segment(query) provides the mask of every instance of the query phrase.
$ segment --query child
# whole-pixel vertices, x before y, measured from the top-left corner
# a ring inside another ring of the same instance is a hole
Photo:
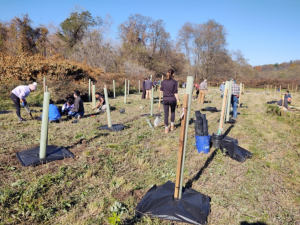
[[[71,98],[69,98],[67,102],[63,105],[62,110],[62,115],[69,115],[67,114],[71,112],[70,111],[74,108],[74,100]]]

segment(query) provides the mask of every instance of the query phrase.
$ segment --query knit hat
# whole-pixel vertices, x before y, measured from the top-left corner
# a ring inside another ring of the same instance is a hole
[[[37,83],[35,82],[32,84],[28,85],[31,90],[34,91],[37,89]]]

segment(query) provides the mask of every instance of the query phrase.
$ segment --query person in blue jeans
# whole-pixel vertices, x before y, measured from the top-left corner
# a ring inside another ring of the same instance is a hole
[[[77,90],[75,90],[74,93],[74,97],[75,99],[74,104],[74,108],[70,111],[70,115],[74,117],[74,118],[81,119],[81,118],[84,114],[85,113],[84,108],[83,102],[80,96],[80,92]]]
[[[232,91],[231,102],[233,109],[233,118],[236,119],[237,119],[237,108],[239,100],[240,86],[237,84],[232,80]]]

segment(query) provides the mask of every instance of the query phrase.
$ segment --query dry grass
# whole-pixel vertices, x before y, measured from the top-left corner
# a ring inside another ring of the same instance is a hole
[[[110,100],[110,105],[117,108],[111,112],[113,124],[122,123],[126,124],[126,130],[117,133],[97,130],[98,126],[106,124],[106,114],[101,114],[96,117],[84,117],[77,125],[66,121],[61,124],[50,124],[49,133],[49,143],[67,147],[75,154],[77,158],[58,161],[35,167],[22,168],[17,160],[14,153],[39,145],[41,122],[31,121],[21,124],[17,123],[14,112],[0,115],[0,224],[109,224],[109,219],[112,215],[110,208],[117,202],[122,203],[118,210],[123,212],[121,218],[123,224],[170,224],[170,222],[147,218],[138,221],[134,216],[134,210],[138,202],[150,187],[155,184],[160,185],[169,180],[175,181],[179,132],[179,128],[167,136],[163,135],[163,126],[151,131],[144,117],[138,116],[150,112],[150,102],[141,100],[139,95],[132,95],[126,99],[132,104],[123,104],[123,96]],[[260,90],[251,90],[250,94],[243,95],[242,102],[250,108],[240,108],[238,123],[230,129],[229,136],[239,139],[240,145],[253,153],[253,157],[241,164],[212,149],[208,155],[197,153],[194,145],[194,127],[190,125],[184,180],[184,184],[193,179],[192,188],[211,197],[211,213],[208,218],[208,224],[240,224],[243,220],[252,223],[260,221],[269,224],[300,224],[299,206],[300,202],[300,174],[299,170],[300,144],[299,120],[294,120],[297,116],[297,111],[283,117],[266,113],[266,102],[272,100],[270,96],[262,94]],[[207,113],[209,133],[217,132],[219,113]],[[211,90],[209,94],[212,103],[203,105],[221,107],[221,99],[217,90]],[[193,101],[192,112],[204,107]],[[91,104],[85,103],[86,115],[91,114]],[[300,106],[300,94],[293,98],[296,105]],[[119,108],[125,108],[126,114],[119,114]],[[158,104],[154,104],[156,112]],[[177,121],[180,113],[176,113]],[[227,130],[231,125],[226,125]]]

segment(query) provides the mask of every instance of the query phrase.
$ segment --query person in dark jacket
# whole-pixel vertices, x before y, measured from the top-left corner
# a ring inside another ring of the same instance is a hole
[[[147,78],[145,78],[142,84],[142,99],[145,99],[146,95],[145,83],[147,80]]]
[[[72,116],[75,118],[82,119],[80,118],[84,115],[85,111],[84,113],[84,107],[83,102],[80,96],[80,92],[77,90],[74,91],[74,97],[75,99],[74,104],[74,108],[70,111],[72,112],[71,115]]]
[[[145,81],[146,96],[146,99],[148,99],[148,96],[151,101],[151,90],[153,86],[153,84],[151,80],[150,79],[149,77],[148,80]]]
[[[179,106],[178,89],[178,82],[174,80],[173,81],[174,71],[171,69],[169,69],[166,76],[166,79],[161,82],[160,95],[160,97],[163,92],[163,100],[164,112],[165,134],[169,133],[168,121],[169,115],[169,108],[171,108],[171,126],[170,130],[172,131],[174,130],[175,112],[176,107],[177,103]]]

